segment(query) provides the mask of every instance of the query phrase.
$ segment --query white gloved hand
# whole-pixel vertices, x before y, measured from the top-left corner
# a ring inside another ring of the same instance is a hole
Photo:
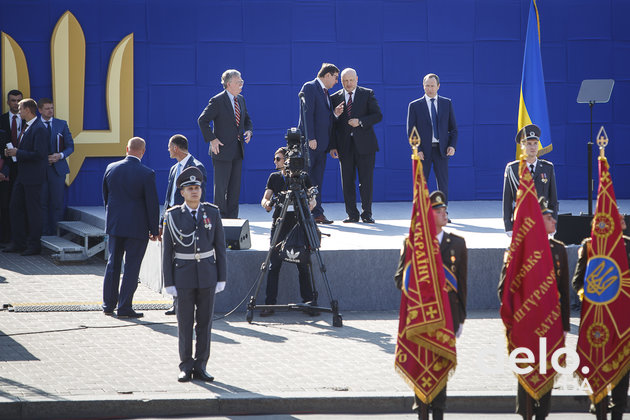
[[[217,282],[215,292],[215,294],[217,294],[221,292],[225,289],[226,283],[225,281],[220,281],[222,282]]]
[[[506,235],[511,238],[512,236],[513,231],[512,233],[512,231],[508,231],[507,230]]]
[[[177,291],[175,286],[169,286],[165,287],[165,292],[170,295],[176,297],[177,295]]]
[[[455,336],[456,334],[456,338],[459,338],[461,336],[463,329],[463,325],[461,322],[459,325],[458,331],[457,329]]]

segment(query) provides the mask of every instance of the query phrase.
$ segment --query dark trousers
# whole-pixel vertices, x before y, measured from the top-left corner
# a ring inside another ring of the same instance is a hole
[[[279,275],[283,262],[279,252],[279,248],[275,247],[270,256],[269,269],[267,279],[265,305],[275,305],[277,301]],[[312,285],[310,279],[309,263],[296,264],[299,275],[300,294],[302,298],[303,302],[308,302],[313,300],[313,294]],[[277,242],[279,243],[284,240],[295,224],[296,221],[294,212],[287,212],[285,217],[286,221],[283,224],[281,232],[279,234]],[[276,228],[276,220],[274,220],[271,232],[271,238],[273,238]]]
[[[535,415],[536,420],[540,420],[546,418],[550,412],[551,404],[551,390],[541,397],[538,401],[534,400],[532,402],[532,417]],[[516,413],[520,415],[524,418],[526,418],[527,405],[526,405],[528,394],[519,382],[518,386],[516,404]]]
[[[118,236],[110,235],[108,240],[109,258],[106,267],[103,286],[103,310],[108,312],[113,310],[117,307],[118,315],[128,314],[133,310],[132,307],[133,296],[137,288],[140,268],[146,249],[148,243],[148,239],[129,238]],[[123,254],[125,258],[124,272],[119,292],[120,277]]]
[[[1,181],[0,184],[0,243],[7,243],[11,241],[10,207],[11,190],[12,184],[8,181]]]
[[[315,151],[309,148],[310,158],[309,176],[313,186],[317,186],[318,190],[318,194],[316,196],[316,205],[311,212],[314,217],[322,216],[324,212],[322,205],[322,196],[323,178],[328,154],[323,151]]]
[[[177,288],[178,307],[176,313],[178,324],[178,341],[180,360],[179,367],[181,371],[201,370],[205,370],[209,358],[210,350],[210,342],[215,291],[216,286],[208,288]],[[193,359],[192,345],[193,337],[193,324],[196,338],[195,354]]]
[[[627,399],[629,386],[630,372],[629,372],[618,382],[617,386],[612,389],[611,394],[611,398],[607,397],[603,398],[597,405],[597,409],[605,411],[608,408],[610,408],[612,419],[613,420],[621,419],[627,407]]]
[[[442,420],[445,409],[446,403],[446,384],[443,389],[438,394],[428,406],[428,410],[432,411],[433,417],[432,415],[433,420]],[[412,408],[415,412],[420,412],[425,404],[414,394],[414,404]]]
[[[19,249],[40,250],[42,246],[40,242],[42,230],[41,201],[41,184],[33,185],[25,185],[18,181],[14,185],[10,206],[10,211],[12,227],[12,237],[14,246]]]
[[[359,218],[359,214],[356,206],[356,190],[355,183],[357,171],[359,180],[359,187],[362,209],[361,217],[372,217],[373,176],[375,161],[375,153],[363,154],[358,154],[355,148],[351,147],[349,151],[339,156],[341,172],[343,192],[346,212],[350,218]]]
[[[440,153],[438,144],[432,145],[430,157],[425,154],[423,162],[423,172],[425,179],[428,183],[428,179],[431,168],[433,166],[437,184],[437,188],[444,193],[447,203],[448,201],[448,157],[443,157]]]
[[[241,182],[242,158],[226,161],[224,160],[212,159],[213,164],[214,182],[214,203],[219,207],[222,218],[227,218],[234,219],[238,218],[239,208],[239,201]]]
[[[44,235],[56,235],[57,222],[63,220],[64,210],[65,175],[60,177],[51,166],[47,170],[47,180],[42,187],[42,202],[43,232]]]

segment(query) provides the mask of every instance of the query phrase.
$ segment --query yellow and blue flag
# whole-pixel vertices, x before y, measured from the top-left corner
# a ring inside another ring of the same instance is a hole
[[[540,148],[538,155],[540,156],[552,150],[552,145],[543,71],[540,43],[540,29],[538,11],[535,0],[531,0],[528,21],[523,62],[518,117],[518,130],[529,124],[535,124],[541,129]],[[517,145],[516,158],[520,156],[520,147]]]

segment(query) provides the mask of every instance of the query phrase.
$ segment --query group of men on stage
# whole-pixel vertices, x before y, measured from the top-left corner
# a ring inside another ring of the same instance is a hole
[[[54,117],[54,106],[52,100],[44,97],[37,102],[30,98],[23,98],[22,91],[10,90],[7,96],[9,111],[0,116],[0,203],[0,243],[5,247],[2,252],[17,252],[24,256],[40,254],[41,250],[40,239],[42,235],[55,235],[57,228],[57,223],[63,219],[65,209],[64,205],[65,179],[70,170],[66,159],[74,152],[74,143],[66,121]]]

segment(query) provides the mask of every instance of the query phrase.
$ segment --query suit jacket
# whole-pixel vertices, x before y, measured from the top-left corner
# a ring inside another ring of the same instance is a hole
[[[338,153],[342,156],[352,153],[352,143],[359,154],[367,154],[374,153],[379,150],[378,145],[377,138],[372,126],[382,120],[382,115],[380,108],[372,90],[357,86],[352,99],[352,106],[350,118],[345,110],[334,122],[334,135],[331,140],[330,149],[337,149]],[[331,97],[332,107],[333,109],[342,102],[345,102],[345,93],[344,89],[340,89]],[[358,118],[361,124],[359,127],[353,127],[348,124],[348,120],[352,118]]]
[[[0,130],[4,130],[6,133],[6,138],[0,142],[1,151],[5,149],[7,143],[11,142],[11,130],[9,114],[8,112],[0,115]],[[10,177],[15,180],[17,173],[17,164],[10,157],[5,159],[5,167],[8,167],[8,171],[10,172]],[[17,129],[18,137],[21,128],[18,124]],[[17,144],[13,144],[14,148]]]
[[[9,137],[9,141],[10,141],[11,131],[11,122],[9,116],[9,112],[5,113],[0,116],[0,129],[6,131]],[[21,126],[21,125],[17,125],[17,132],[19,137]],[[21,122],[23,124],[25,123],[22,119]]]
[[[51,127],[51,134],[49,142],[48,154],[59,153],[63,153],[64,157],[52,165],[49,165],[49,175],[64,176],[70,172],[66,158],[74,152],[74,144],[72,136],[69,130],[67,122],[53,117]],[[46,127],[45,121],[44,123],[42,119],[43,126]]]
[[[464,323],[466,316],[467,292],[467,248],[464,238],[444,231],[444,235],[440,244],[440,251],[442,258],[443,266],[451,270],[457,279],[458,287],[457,292],[450,288],[448,293],[453,321],[453,325],[456,332],[460,324]],[[400,258],[398,267],[394,277],[395,282],[398,289],[402,289],[402,281],[404,269],[404,264],[407,247],[403,245],[403,251]]]
[[[196,223],[185,205],[173,207],[167,211],[163,236],[163,256],[162,260],[164,277],[164,287],[175,286],[179,288],[203,288],[214,287],[217,282],[226,281],[227,274],[226,245],[223,227],[218,207],[209,203],[200,203]],[[175,253],[192,255],[196,253],[202,254],[209,251],[214,251],[214,255],[200,260],[176,258]],[[186,235],[196,231],[196,244],[191,243],[189,236],[180,241],[171,234],[171,229],[175,232],[182,232]]]
[[[201,187],[201,202],[205,201],[205,196],[207,180],[207,172],[203,164],[191,155],[188,159],[182,171],[187,168],[193,166],[197,167],[203,173],[203,179]],[[178,162],[171,167],[169,172],[168,183],[164,205],[164,213],[170,207],[169,204],[173,188],[176,188],[176,183],[175,174],[176,176]],[[172,207],[183,204],[184,200],[182,196],[176,191],[174,195],[174,204]],[[162,225],[164,214],[160,221],[160,225]]]
[[[6,149],[6,145],[9,141],[9,136],[4,129],[0,129],[0,172],[6,176],[10,176],[10,165],[9,161],[13,160],[9,157],[4,156],[4,150]]]
[[[205,141],[208,143],[217,138],[223,143],[218,154],[214,155],[209,147],[209,154],[214,159],[225,161],[244,158],[244,153],[243,136],[244,132],[252,130],[252,122],[248,113],[243,96],[239,94],[236,98],[239,104],[241,115],[240,122],[237,127],[234,109],[226,90],[211,98],[209,103],[198,118],[198,123]],[[213,125],[211,129],[210,125],[211,121]]]
[[[23,134],[18,146],[17,147],[17,176],[16,181],[26,185],[32,185],[43,184],[46,179],[46,175],[48,143],[48,131],[39,118],[36,118]]]
[[[304,84],[300,92],[304,94],[306,106],[306,123],[308,132],[305,132],[304,122],[300,114],[299,127],[307,141],[315,139],[317,143],[316,151],[321,152],[327,152],[330,148],[330,141],[332,134],[332,127],[334,118],[333,113],[333,109],[329,103],[326,95],[317,78]]]
[[[552,256],[558,291],[560,296],[561,316],[564,331],[570,331],[570,303],[569,286],[568,259],[565,245],[560,241],[550,238],[549,243]],[[500,275],[499,283],[497,288],[499,300],[501,302],[507,266],[506,261],[508,253],[507,250],[504,255],[504,261]]]
[[[553,217],[557,220],[558,214],[558,201],[554,167],[552,163],[546,160],[538,159],[534,171],[534,181],[536,192],[538,197],[545,197],[548,201],[548,208],[554,211]],[[506,167],[504,175],[503,198],[503,217],[506,232],[513,230],[513,219],[516,195],[519,185],[519,160],[508,163]]]
[[[148,239],[149,234],[158,235],[159,211],[159,202],[155,182],[155,172],[141,163],[139,159],[128,155],[125,159],[109,164],[105,172],[103,180],[103,197],[106,208],[106,233],[116,236],[140,239]]]
[[[421,138],[420,150],[426,155],[430,156],[432,145],[433,130],[431,116],[427,105],[426,96],[411,102],[408,107],[407,126],[407,132],[409,137],[415,125]],[[446,157],[446,151],[448,147],[452,147],[456,149],[458,134],[452,103],[450,99],[438,95],[437,100],[437,105],[439,141],[439,149],[442,157]]]

